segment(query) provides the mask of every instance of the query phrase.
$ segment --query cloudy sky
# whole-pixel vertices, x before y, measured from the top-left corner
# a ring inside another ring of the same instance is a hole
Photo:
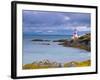
[[[71,35],[73,34],[73,30],[76,29],[78,30],[78,34],[83,34],[89,32],[90,32],[90,25],[91,27],[90,23],[91,25],[90,19],[91,21],[90,14],[88,13],[81,13],[65,12],[53,12],[39,11],[35,11],[23,10],[22,14],[23,16],[23,33],[25,34],[40,35]]]

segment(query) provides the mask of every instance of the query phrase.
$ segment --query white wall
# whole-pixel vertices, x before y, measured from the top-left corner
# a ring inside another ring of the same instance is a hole
[[[11,80],[10,75],[10,70],[11,60],[10,62],[11,55],[10,46],[11,48],[10,43],[11,45],[10,39],[11,41],[11,34],[10,36],[11,31],[11,27],[10,23],[11,25],[11,21],[10,6],[11,0],[1,0],[0,3],[0,80]],[[29,80],[100,80],[100,73],[98,74],[86,75],[74,76],[70,76],[58,77],[44,78],[38,79],[40,78],[32,79],[26,79]],[[100,6],[99,2],[100,4],[100,0],[27,0],[28,1],[34,1],[49,2],[53,2],[51,3],[55,2],[58,3],[71,4],[75,4],[90,5],[98,5],[100,8],[99,4]],[[99,30],[99,35],[100,33],[100,28]],[[100,52],[100,48],[99,50],[98,54]],[[100,21],[100,16],[98,16],[99,18]],[[99,62],[99,66],[100,68],[100,64]],[[99,45],[100,43],[100,42],[98,43]],[[100,56],[99,54],[98,58]],[[100,36],[99,39],[100,41]],[[99,60],[100,62],[100,57]],[[27,1],[25,0],[23,0],[25,1]],[[100,14],[100,11],[99,12]],[[100,72],[100,69],[99,70]]]

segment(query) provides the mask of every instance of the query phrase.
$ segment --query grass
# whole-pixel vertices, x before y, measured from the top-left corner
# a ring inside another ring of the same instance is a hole
[[[67,67],[82,67],[91,66],[91,61],[89,60],[85,60],[87,61],[80,61],[82,62],[75,61],[64,63],[63,66],[57,66],[59,65],[54,66],[54,64],[45,64],[39,65],[41,64],[35,63],[36,64],[32,63],[23,65],[23,67],[21,67],[25,70],[30,69],[41,69],[54,68]],[[49,62],[50,62],[50,61],[49,60]]]
[[[89,60],[85,60],[87,61],[78,62],[74,61],[67,63],[64,64],[64,67],[82,67],[91,66],[91,61]]]

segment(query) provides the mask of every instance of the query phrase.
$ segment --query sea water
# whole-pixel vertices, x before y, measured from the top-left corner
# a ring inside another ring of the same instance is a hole
[[[58,46],[59,42],[53,42],[53,40],[58,40],[65,39],[70,40],[72,36],[70,35],[24,35],[23,38],[23,47],[22,60],[23,58],[22,63],[24,64],[33,63],[31,62],[37,61],[41,61],[45,59],[50,60],[48,61],[53,61],[61,63],[64,63],[72,61],[79,61],[90,60],[90,52],[88,52],[88,51],[76,48],[68,47],[64,47],[63,45],[59,45]],[[31,41],[33,40],[35,39],[48,40],[46,41]]]

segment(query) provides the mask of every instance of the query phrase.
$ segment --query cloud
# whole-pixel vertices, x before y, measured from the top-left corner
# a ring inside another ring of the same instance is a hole
[[[65,30],[65,31],[70,30],[78,29],[76,30],[81,31],[90,31],[90,27],[87,26],[89,25],[77,25],[79,26],[75,25],[69,25],[71,26],[67,25],[62,25],[58,26],[57,27],[55,26],[49,27],[51,26],[46,27],[48,26],[44,27],[32,27],[34,26],[30,27],[24,27],[24,31],[27,32],[37,32],[38,33],[46,31],[46,32],[51,33],[53,32]]]
[[[70,17],[66,16],[63,18],[66,20],[70,20]]]
[[[50,33],[55,32],[51,30],[50,30],[46,31]]]
[[[79,32],[90,31],[91,19],[90,14],[88,13],[80,13],[64,12],[51,12],[47,11],[49,12],[43,11],[35,11],[23,10],[23,32],[28,33],[32,33],[36,34],[34,33],[45,34],[65,34],[69,33],[71,34],[76,27]]]
[[[44,31],[39,30],[35,30],[35,32],[36,32],[40,33]]]
[[[79,31],[90,31],[90,28],[86,26],[78,26],[75,28]]]

